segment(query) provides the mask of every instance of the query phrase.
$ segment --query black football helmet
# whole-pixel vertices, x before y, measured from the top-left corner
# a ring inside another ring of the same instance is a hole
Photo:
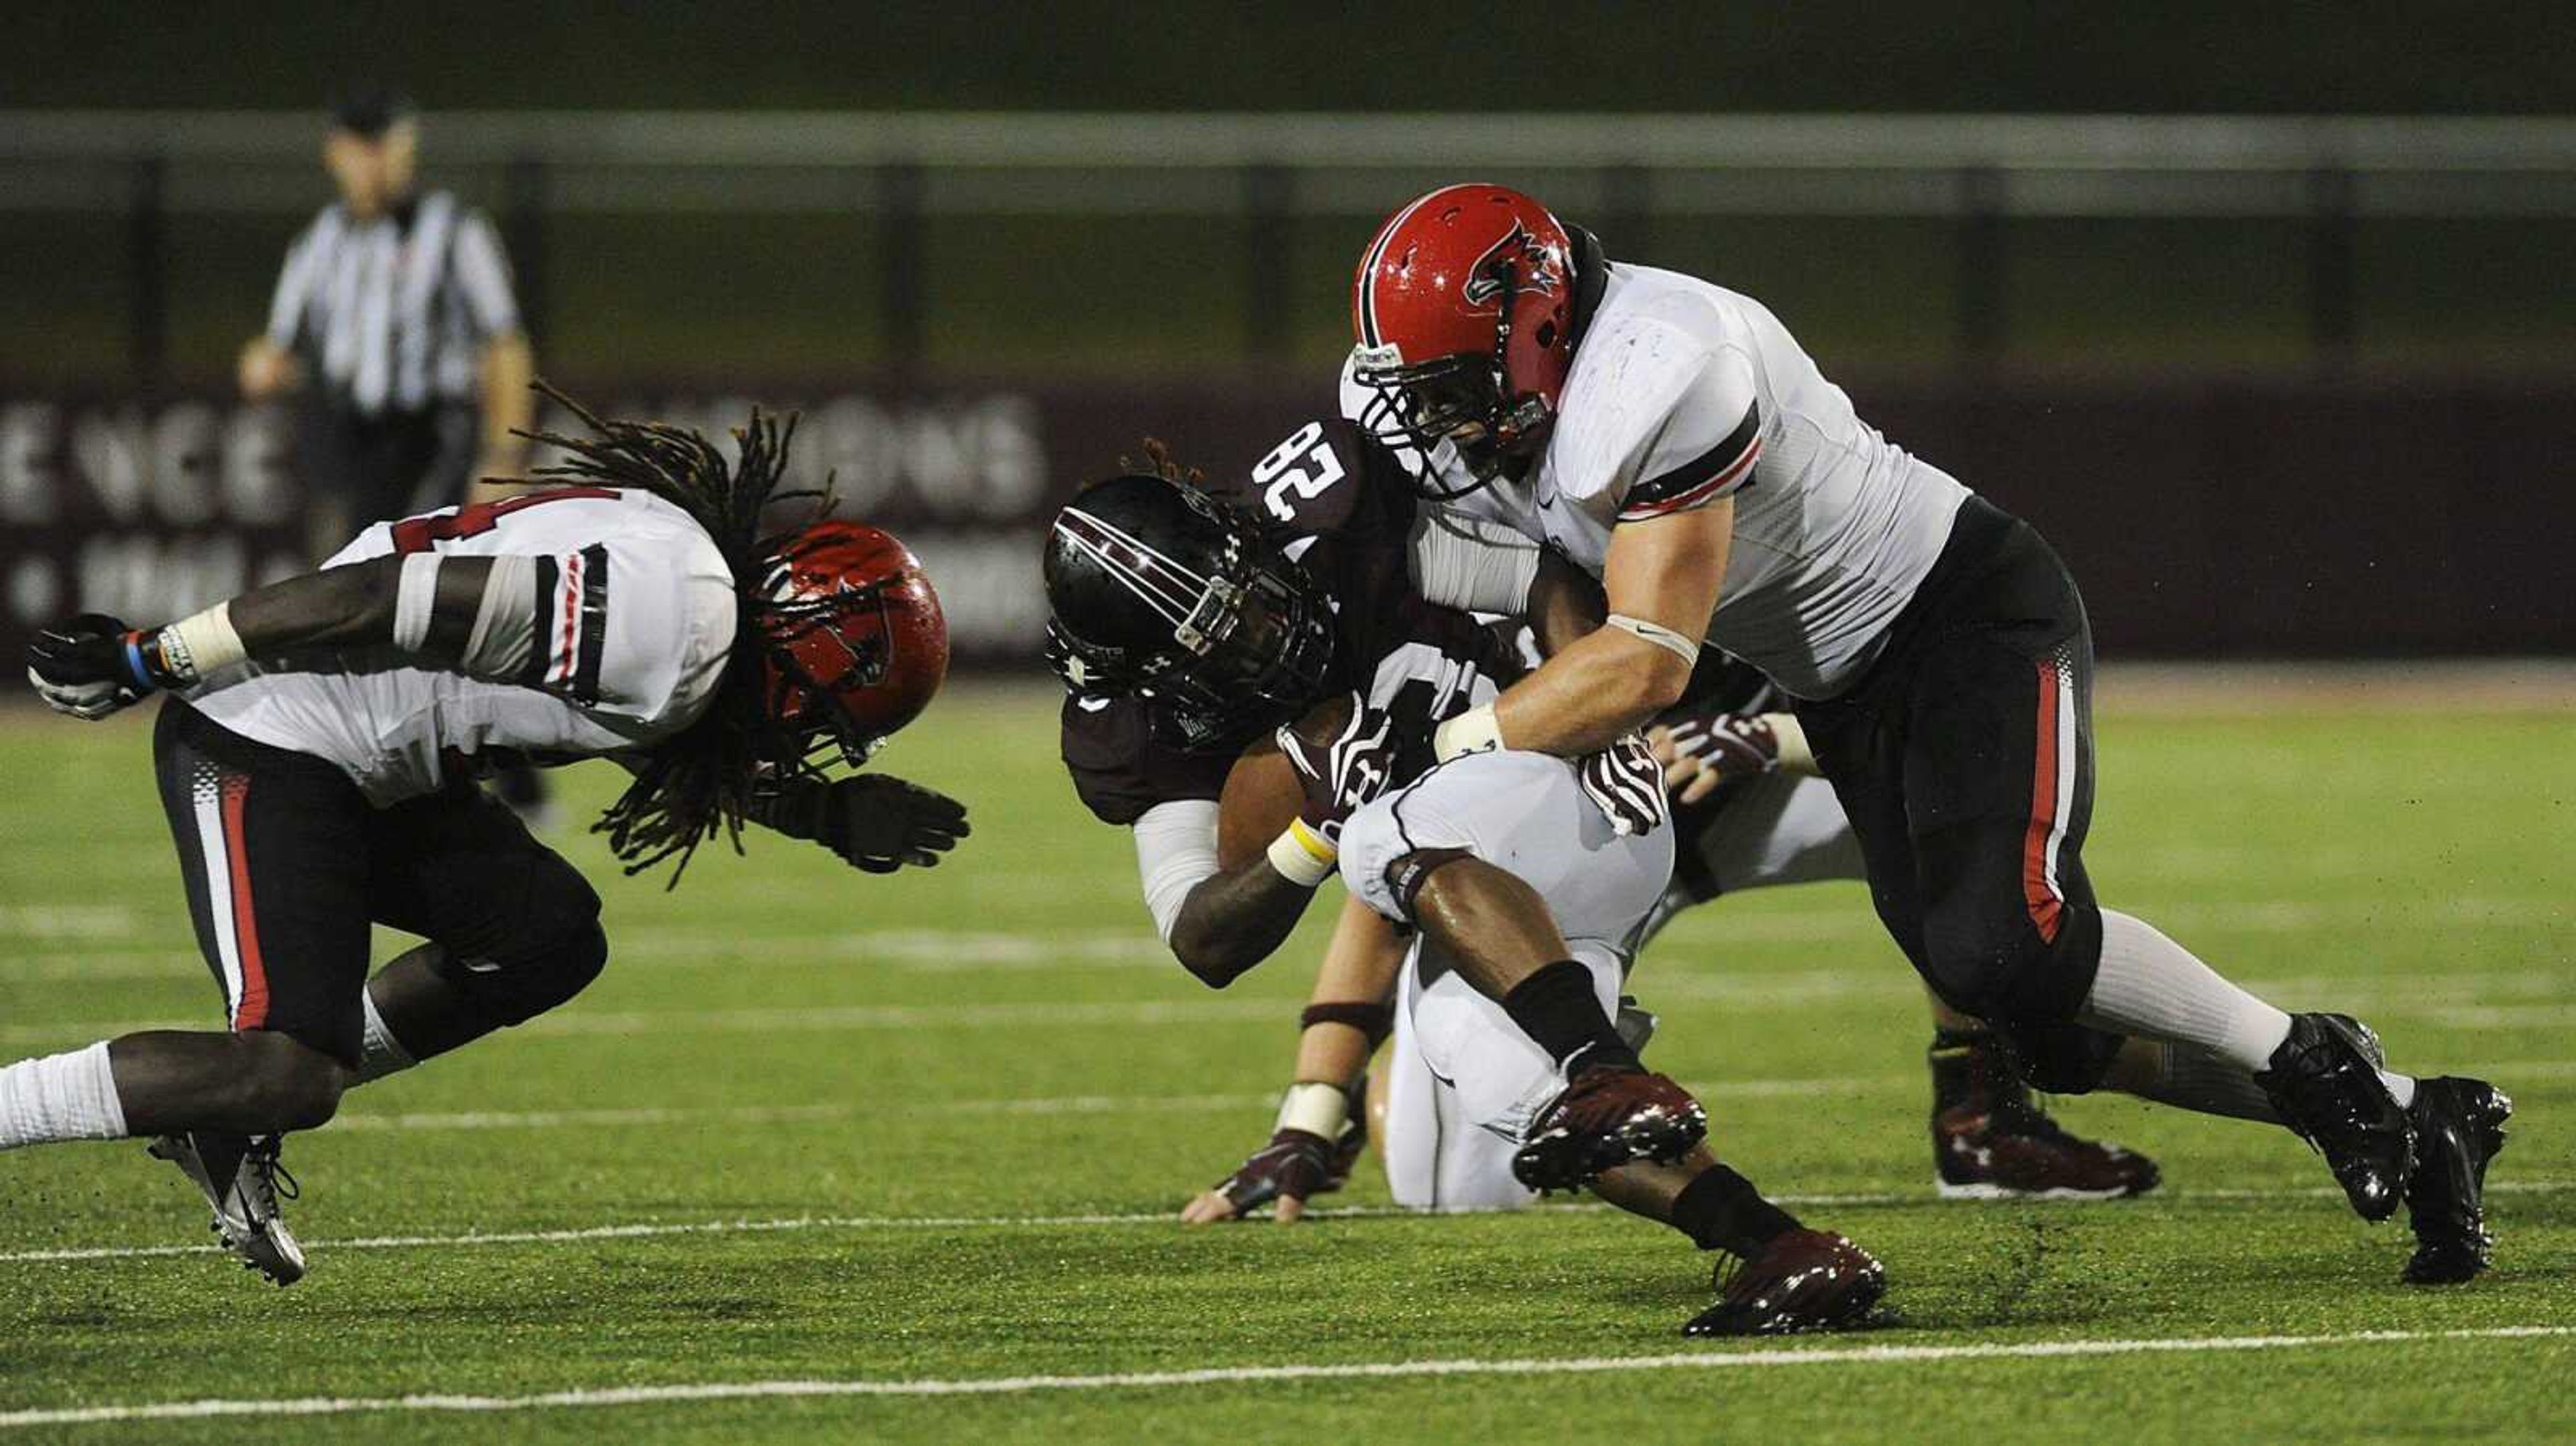
[[[1305,572],[1266,542],[1256,520],[1195,487],[1147,475],[1123,475],[1087,486],[1059,512],[1052,526],[1042,568],[1050,606],[1047,657],[1070,688],[1092,695],[1140,694],[1163,701],[1184,742],[1202,744],[1284,722],[1321,697],[1333,659],[1332,612],[1322,591]]]

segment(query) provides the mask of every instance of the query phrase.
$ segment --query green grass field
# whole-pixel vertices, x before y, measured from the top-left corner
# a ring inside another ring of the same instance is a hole
[[[2108,1099],[2059,1101],[2065,1120],[2159,1155],[2167,1188],[2120,1205],[1941,1205],[1930,1195],[1920,994],[1854,885],[1750,895],[1685,917],[1643,962],[1637,991],[1666,1018],[1654,1057],[1708,1099],[1723,1154],[1887,1261],[1898,1322],[1872,1334],[1762,1346],[1684,1344],[1675,1328],[1706,1301],[1706,1263],[1660,1229],[1595,1208],[1441,1219],[1391,1213],[1373,1159],[1320,1223],[1183,1231],[1171,1213],[1265,1136],[1320,926],[1235,990],[1211,996],[1157,954],[1123,837],[1081,815],[1053,759],[1051,704],[1031,690],[958,688],[883,763],[971,800],[977,834],[940,870],[878,881],[778,838],[698,861],[678,893],[620,879],[577,826],[559,840],[601,883],[616,954],[606,979],[556,1016],[350,1096],[338,1122],[291,1145],[312,1277],[280,1293],[209,1252],[196,1193],[132,1142],[0,1155],[0,1439],[382,1439],[1396,1440],[2349,1442],[2576,1439],[2576,1181],[2576,713],[2106,713],[2092,870],[2099,888],[2286,1006],[2349,1007],[2377,1025],[2401,1068],[2491,1074],[2521,1106],[2492,1185],[2499,1268],[2462,1290],[2400,1287],[2405,1230],[2355,1221],[2318,1160],[2285,1134]],[[212,1020],[215,992],[195,955],[137,721],[90,727],[21,712],[0,719],[0,1060],[68,1047],[144,1023]],[[316,1399],[376,1401],[364,1414],[297,1416],[273,1410],[72,1424],[65,1409]],[[585,807],[611,785],[594,770],[564,776]]]

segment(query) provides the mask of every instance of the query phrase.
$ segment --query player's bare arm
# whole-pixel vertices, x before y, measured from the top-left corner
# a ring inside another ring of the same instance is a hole
[[[1292,931],[1316,889],[1337,868],[1339,823],[1385,781],[1391,740],[1387,720],[1349,698],[1329,699],[1297,724],[1280,728],[1270,743],[1256,743],[1235,763],[1220,801],[1218,872],[1191,890],[1170,933],[1170,946],[1185,968],[1202,982],[1220,989],[1270,956]]]
[[[1608,612],[1606,623],[1552,654],[1543,665],[1508,688],[1494,704],[1443,726],[1439,747],[1442,757],[1489,747],[1504,747],[1576,757],[1607,747],[1679,701],[1685,690],[1724,576],[1735,516],[1731,497],[1695,509],[1619,525],[1612,533],[1602,584]]]
[[[480,452],[465,495],[468,503],[484,502],[522,492],[529,485],[519,479],[527,461],[526,433],[534,424],[532,381],[534,377],[533,349],[525,332],[511,331],[486,341],[480,359]]]

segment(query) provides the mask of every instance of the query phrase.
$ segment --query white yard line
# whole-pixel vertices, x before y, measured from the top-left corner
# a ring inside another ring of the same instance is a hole
[[[392,1397],[221,1399],[19,1410],[0,1414],[0,1427],[52,1426],[216,1417],[292,1417],[365,1413],[479,1413],[763,1399],[839,1397],[909,1398],[1300,1382],[1750,1369],[2270,1351],[2404,1343],[2559,1338],[2576,1333],[2576,1325],[2522,1325],[2441,1331],[2373,1331],[2321,1334],[1723,1350],[1641,1356],[1514,1359],[1454,1359],[1235,1366],[1176,1371],[942,1379],[768,1380],[569,1390],[513,1396],[426,1394]]]
[[[529,1231],[424,1235],[393,1235],[305,1241],[307,1249],[319,1251],[428,1249],[748,1234],[823,1232],[1017,1230],[1033,1229],[1177,1226],[1176,1210],[1052,1214],[959,1216],[814,1216],[702,1221],[655,1221]],[[1969,1211],[1990,1204],[2023,1204],[2046,1208],[2091,1208],[2059,1202],[1943,1202],[1927,1191],[1787,1194],[1770,1197],[1783,1205],[1822,1208],[1874,1208],[1930,1205]],[[221,1254],[222,1247],[209,1244],[71,1247],[0,1253],[0,1264],[77,1262]],[[1310,1219],[1400,1219],[1440,1213],[1604,1213],[1612,1207],[1588,1202],[1531,1205],[1520,1212],[1459,1211],[1433,1212],[1390,1206],[1333,1207],[1307,1212]],[[2184,1202],[2257,1202],[2342,1198],[2335,1186],[2280,1189],[2211,1189],[2159,1192],[2157,1199]],[[2552,1195],[2576,1191],[2576,1179],[2496,1180],[2486,1186],[2490,1195]]]

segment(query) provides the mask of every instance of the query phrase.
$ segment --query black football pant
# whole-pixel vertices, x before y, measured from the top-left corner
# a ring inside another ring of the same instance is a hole
[[[578,994],[603,968],[607,955],[596,893],[569,863],[534,839],[512,811],[463,779],[439,792],[377,809],[334,764],[242,737],[218,725],[180,698],[164,702],[155,731],[156,770],[202,952],[223,991],[228,1028],[277,1030],[354,1068],[359,1063],[372,923],[424,936],[442,947],[434,968],[487,1028],[520,1023]]]
[[[2034,530],[1973,496],[1964,504],[1936,566],[1892,628],[1888,647],[1850,690],[1830,700],[1799,704],[1796,715],[1859,840],[1877,914],[1919,973],[1952,1007],[2002,1028],[2038,1087],[2074,1093],[2097,1085],[2120,1039],[2070,1022],[2089,992],[2101,957],[2101,917],[2081,856],[2093,800],[2090,711],[2093,658],[2089,626],[2072,576]]]

